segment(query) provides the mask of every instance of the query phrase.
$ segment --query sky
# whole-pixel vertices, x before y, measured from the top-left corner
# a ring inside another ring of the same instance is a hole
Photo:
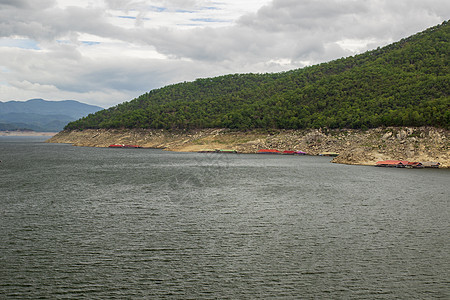
[[[361,53],[399,40],[450,19],[450,1],[445,0],[181,0],[0,0],[0,101],[23,101],[34,98],[50,100],[74,100],[107,108],[132,99],[155,88],[200,78],[239,73],[262,73],[286,71]]]

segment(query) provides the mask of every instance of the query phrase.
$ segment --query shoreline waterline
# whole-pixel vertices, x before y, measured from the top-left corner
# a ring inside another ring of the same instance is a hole
[[[280,151],[303,151],[311,155],[320,155],[321,153],[334,152],[340,154],[332,161],[336,163],[354,165],[373,165],[377,162],[390,159],[412,161],[435,161],[440,162],[442,168],[450,167],[450,131],[445,129],[429,127],[388,127],[365,130],[341,129],[271,130],[260,130],[238,131],[226,129],[172,130],[132,129],[89,129],[81,131],[63,131],[50,138],[47,142],[54,143],[68,143],[76,146],[107,147],[112,144],[129,144],[138,145],[145,148],[155,148],[178,152],[199,152],[208,149],[225,149],[234,150],[240,153],[256,153],[261,149],[276,149]]]

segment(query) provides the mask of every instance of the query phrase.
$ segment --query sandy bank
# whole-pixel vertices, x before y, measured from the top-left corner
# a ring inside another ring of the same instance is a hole
[[[107,147],[111,144],[136,144],[144,147],[164,149],[174,151],[196,152],[206,149],[233,149],[243,153],[256,153],[259,149],[272,148],[282,151],[287,150],[302,150],[314,156],[324,152],[336,152],[340,154],[333,162],[348,164],[371,165],[380,160],[394,159],[414,161],[439,161],[443,167],[450,167],[449,130],[427,127],[389,127],[366,130],[325,130],[321,129],[297,130],[274,130],[270,131],[256,130],[241,132],[224,129],[180,130],[171,131],[161,130],[134,129],[130,130],[102,130],[62,131],[47,141],[51,143],[68,143],[78,146]]]

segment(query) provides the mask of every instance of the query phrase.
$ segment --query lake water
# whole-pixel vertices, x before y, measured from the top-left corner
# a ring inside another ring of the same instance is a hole
[[[47,144],[42,137],[0,137],[0,285],[0,299],[42,298],[109,299],[150,298],[157,299],[437,299],[450,299],[450,212],[449,208],[450,170],[376,168],[333,164],[325,157],[181,153],[144,149],[116,149],[75,147],[63,144]]]

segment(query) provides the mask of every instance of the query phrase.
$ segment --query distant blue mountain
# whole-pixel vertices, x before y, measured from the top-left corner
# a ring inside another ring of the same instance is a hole
[[[103,109],[101,107],[82,103],[74,100],[54,101],[48,101],[41,99],[33,99],[26,101],[16,101],[0,102],[0,131],[9,130],[30,130],[46,132],[54,132],[61,131],[67,123],[78,119]]]

